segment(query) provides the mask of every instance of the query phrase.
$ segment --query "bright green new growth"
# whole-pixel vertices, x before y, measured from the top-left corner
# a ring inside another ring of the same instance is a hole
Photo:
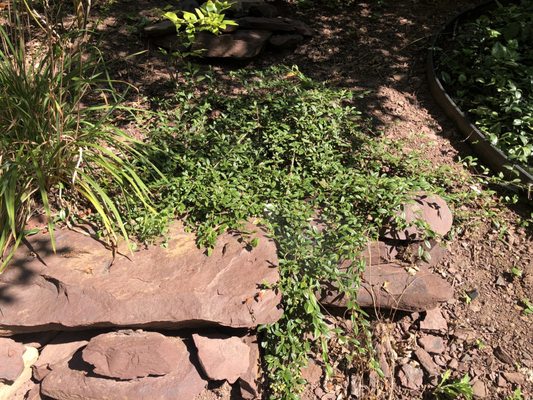
[[[118,234],[127,235],[118,201],[122,197],[130,197],[146,204],[149,192],[127,159],[128,155],[143,159],[134,141],[118,130],[104,124],[112,108],[104,106],[87,106],[82,103],[94,84],[99,83],[98,56],[86,59],[87,48],[80,39],[84,32],[75,31],[60,37],[55,31],[46,13],[37,15],[29,2],[13,1],[8,15],[10,22],[0,29],[0,155],[0,272],[4,269],[25,234],[23,228],[29,217],[37,210],[45,210],[53,243],[53,210],[62,210],[60,215],[67,219],[73,218],[79,208],[91,207],[97,213],[105,235],[114,241]],[[29,55],[26,48],[30,35],[29,28],[30,18],[35,18],[43,36],[42,46]]]
[[[470,383],[470,379],[468,375],[464,375],[460,380],[456,380],[448,382],[451,374],[451,370],[447,370],[443,375],[440,382],[433,392],[437,400],[450,400],[459,398],[461,396],[467,400],[471,400],[473,397],[473,389]]]
[[[522,392],[520,388],[517,388],[512,394],[512,395],[507,397],[506,400],[524,400],[524,398],[522,394]]]
[[[175,24],[179,36],[182,32],[182,28],[185,35],[184,45],[191,45],[194,41],[195,37],[198,32],[205,31],[217,34],[231,25],[237,25],[236,21],[225,19],[223,12],[231,8],[232,3],[227,1],[209,0],[196,9],[194,13],[186,11],[181,11],[182,17],[178,17],[178,12],[166,12],[163,16]]]

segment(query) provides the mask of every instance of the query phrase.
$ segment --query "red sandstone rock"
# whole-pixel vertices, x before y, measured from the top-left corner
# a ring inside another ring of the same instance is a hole
[[[0,304],[2,315],[0,322],[0,335],[51,330],[80,329],[91,327],[126,327],[177,328],[208,326],[221,326],[248,328],[277,321],[283,312],[279,307],[281,294],[261,287],[263,283],[272,284],[278,281],[276,245],[256,226],[248,225],[247,230],[257,230],[258,245],[253,249],[236,234],[226,233],[219,238],[211,256],[207,256],[203,249],[198,249],[193,234],[185,233],[182,226],[178,225],[172,230],[167,248],[156,246],[131,254],[113,256],[102,244],[86,236],[65,229],[56,233],[57,253],[53,253],[48,236],[36,235],[28,239],[32,248],[21,247],[8,268],[0,277],[0,290],[3,294]]]
[[[25,346],[10,339],[4,338],[0,338],[0,382],[12,383],[20,376],[24,369],[23,355],[25,351]]]
[[[432,308],[427,310],[424,319],[420,323],[420,329],[427,331],[446,331],[448,327],[446,319],[442,315],[442,314],[438,308]]]
[[[444,341],[441,337],[430,335],[426,335],[428,336],[423,336],[419,338],[419,342],[420,346],[430,353],[437,354],[442,354],[446,349]]]
[[[453,216],[447,204],[439,195],[418,194],[410,203],[404,205],[405,221],[407,226],[404,230],[394,226],[390,226],[384,229],[382,233],[382,237],[390,239],[405,240],[421,240],[424,236],[424,231],[419,228],[414,224],[416,220],[421,220],[427,223],[430,229],[439,235],[444,236],[450,231],[453,223]]]
[[[372,265],[387,264],[393,262],[395,257],[398,253],[395,247],[389,245],[381,241],[372,241],[364,248],[361,254],[361,258],[365,260],[365,265]]]
[[[268,31],[259,28],[254,30],[238,30],[230,34],[215,35],[207,32],[199,32],[191,49],[194,51],[203,51],[201,54],[202,57],[216,58],[226,58],[247,59],[255,57],[259,54],[270,37],[272,33]]]
[[[41,385],[41,392],[45,395],[57,400],[99,399],[114,400],[192,400],[206,387],[207,382],[201,378],[196,368],[189,360],[189,354],[184,345],[181,341],[181,351],[183,358],[176,369],[167,375],[155,377],[147,377],[130,380],[117,380],[96,376],[90,373],[90,366],[83,362],[79,351],[71,358],[54,365],[51,372],[46,376]]]
[[[404,364],[398,372],[398,377],[400,381],[401,385],[409,389],[414,390],[421,388],[423,381],[423,373],[421,369],[413,366],[409,364]]]
[[[166,375],[176,369],[182,360],[187,358],[187,350],[181,339],[168,337],[156,332],[133,331],[129,330],[102,334],[91,339],[83,351],[82,356],[84,361],[94,366],[94,372],[99,375],[125,380],[145,377]]]
[[[412,274],[405,268],[397,264],[369,265],[363,274],[360,287],[357,294],[357,303],[362,307],[371,307],[393,309],[408,311],[421,311],[436,307],[438,303],[446,301],[453,297],[453,290],[447,282],[424,267]],[[321,303],[328,306],[346,307],[348,299],[339,293],[331,283],[319,297]]]
[[[240,337],[221,335],[206,335],[194,334],[193,339],[198,351],[198,359],[207,377],[212,380],[225,380],[233,384],[240,376],[245,374],[249,368],[249,363],[250,347],[242,341]]]
[[[71,358],[74,353],[81,347],[85,346],[88,342],[89,334],[82,332],[64,332],[55,337],[53,341],[44,347],[41,351],[38,359],[33,366],[33,377],[38,381],[42,381],[51,370],[51,366],[58,363]]]
[[[240,376],[238,382],[240,389],[241,398],[248,400],[260,398],[259,390],[260,366],[260,358],[259,347],[257,337],[253,335],[243,337],[243,341],[249,346],[249,357],[248,370]]]

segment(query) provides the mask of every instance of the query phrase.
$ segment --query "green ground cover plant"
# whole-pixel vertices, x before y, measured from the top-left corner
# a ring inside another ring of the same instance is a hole
[[[501,149],[510,159],[523,165],[533,172],[533,0],[523,0],[517,4],[501,5],[473,21],[460,23],[441,55],[439,65],[440,77],[446,88],[460,108],[466,112],[491,143]]]
[[[365,313],[355,303],[359,277],[364,265],[355,259],[368,240],[376,238],[381,227],[412,194],[421,190],[440,194],[449,200],[466,204],[479,196],[479,191],[457,191],[453,184],[470,182],[465,176],[421,161],[420,154],[402,152],[403,143],[386,141],[372,134],[366,121],[354,106],[354,98],[362,94],[333,88],[307,78],[295,68],[277,67],[265,71],[247,70],[236,71],[221,79],[213,72],[201,73],[195,71],[178,85],[173,97],[159,102],[159,111],[151,116],[146,126],[148,140],[155,150],[150,159],[167,180],[151,180],[148,186],[157,196],[158,214],[146,215],[141,208],[129,207],[129,228],[143,240],[162,232],[168,220],[178,216],[197,232],[199,245],[210,249],[219,234],[228,229],[239,229],[243,221],[251,217],[258,218],[270,231],[277,244],[281,279],[277,288],[283,295],[284,316],[277,324],[261,327],[271,399],[297,399],[304,383],[300,371],[311,352],[319,352],[331,372],[330,348],[333,342],[342,344],[346,351],[342,362],[366,369],[373,366],[369,327]],[[324,282],[334,282],[341,292],[350,297],[349,314],[353,321],[353,330],[347,331],[329,326],[326,312],[317,301],[315,296]],[[328,228],[322,231],[310,222],[316,217]],[[338,266],[343,259],[354,261],[349,268],[341,270]]]
[[[55,218],[70,220],[80,215],[79,210],[88,207],[97,215],[103,236],[115,242],[117,235],[128,236],[118,205],[120,197],[128,197],[144,205],[148,209],[148,191],[128,160],[132,156],[142,160],[142,150],[133,139],[109,125],[112,107],[99,104],[83,104],[91,94],[95,98],[94,89],[107,81],[102,73],[99,53],[93,51],[84,39],[87,33],[83,28],[87,18],[80,13],[79,25],[58,33],[58,25],[54,21],[55,11],[48,7],[34,8],[31,2],[14,0],[3,17],[8,21],[0,29],[0,272],[6,267],[9,259],[25,235],[24,225],[35,212],[44,211],[47,217],[53,245],[53,224]],[[39,40],[29,53],[28,44],[36,35]]]
[[[470,400],[474,397],[473,389],[471,385],[469,376],[465,375],[459,380],[450,381],[451,371],[447,370],[443,375],[440,382],[434,390],[433,394],[434,394],[436,400],[451,400],[455,399],[462,398],[466,400]]]

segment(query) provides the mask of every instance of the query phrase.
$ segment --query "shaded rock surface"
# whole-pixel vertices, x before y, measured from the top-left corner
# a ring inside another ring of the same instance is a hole
[[[41,351],[38,359],[33,366],[33,377],[38,381],[42,381],[51,370],[51,366],[58,363],[71,358],[74,353],[81,347],[85,346],[88,342],[89,334],[82,332],[66,332],[60,334],[50,343],[44,347]]]
[[[127,256],[119,255],[114,260],[111,252],[98,242],[86,236],[67,230],[57,231],[56,236],[57,253],[53,254],[48,235],[36,235],[30,238],[30,248],[21,246],[10,266],[0,277],[0,307],[3,313],[0,323],[0,334],[7,335],[24,332],[95,327],[114,327],[191,328],[203,326],[253,327],[274,322],[280,318],[282,311],[278,306],[282,295],[261,287],[263,283],[275,283],[278,279],[276,246],[258,227],[251,225],[247,227],[259,240],[257,247],[251,248],[239,235],[228,233],[221,236],[209,257],[196,246],[194,235],[185,232],[179,223],[172,228],[167,248],[154,246]]]
[[[293,48],[297,46],[304,41],[304,37],[299,34],[275,34],[270,37],[269,42],[270,45],[277,48],[288,49]]]
[[[444,236],[450,231],[453,223],[453,216],[446,202],[439,195],[420,194],[414,197],[413,201],[404,205],[403,211],[405,215],[406,228],[402,229],[393,225],[383,230],[382,237],[389,239],[404,240],[420,240],[424,238],[424,231],[417,227],[414,223],[418,220],[424,221],[429,227],[433,231],[439,235]]]
[[[244,343],[246,343],[249,348],[249,359],[247,371],[241,375],[238,381],[241,397],[246,400],[251,399],[255,399],[259,397],[260,360],[260,356],[258,340],[255,335],[248,335],[243,338]]]
[[[420,311],[434,308],[441,302],[446,301],[453,297],[453,289],[446,281],[431,272],[426,268],[422,267],[413,274],[403,267],[397,264],[369,265],[363,274],[360,287],[357,294],[357,303],[363,307],[372,307],[394,309],[409,311]],[[330,284],[319,297],[320,302],[325,305],[331,306],[346,307],[348,299],[339,293],[334,286]]]
[[[24,369],[23,355],[26,350],[22,344],[18,343],[11,339],[5,338],[0,338],[0,382],[13,383],[20,375]]]
[[[198,359],[207,377],[212,380],[225,380],[233,384],[237,379],[248,371],[250,360],[250,347],[239,338],[235,336],[194,334],[193,340],[198,350]]]
[[[170,373],[164,376],[139,378],[134,380],[117,380],[100,377],[90,373],[91,366],[84,362],[79,350],[71,358],[54,365],[51,372],[46,376],[41,385],[41,392],[45,395],[58,400],[100,399],[113,400],[151,400],[155,399],[162,400],[188,400],[192,399],[201,392],[207,383],[199,374],[195,366],[189,362],[189,355],[186,348],[183,353],[184,357],[176,368]]]
[[[145,35],[149,37],[156,37],[168,35],[172,34],[176,34],[176,26],[172,21],[168,20],[164,20],[157,23],[147,26],[143,30]]]
[[[254,17],[244,17],[236,20],[237,23],[240,29],[256,29],[269,31],[284,32],[296,32],[297,30],[296,26],[291,22],[293,21],[285,18],[276,18]]]
[[[387,264],[393,262],[398,252],[396,248],[385,243],[381,241],[373,241],[368,243],[366,247],[362,251],[360,257],[364,260],[366,265],[372,265]]]
[[[99,335],[92,338],[82,353],[83,360],[94,366],[94,372],[99,375],[126,380],[145,377],[165,375],[177,368],[180,362],[188,357],[187,349],[179,338],[170,338],[156,332],[130,331],[120,331]]]
[[[192,46],[191,50],[196,51],[204,51],[200,54],[204,57],[215,58],[231,58],[246,59],[254,57],[259,54],[272,33],[265,30],[256,29],[254,30],[238,30],[231,34],[216,35],[206,32],[201,32],[197,34],[195,42]]]

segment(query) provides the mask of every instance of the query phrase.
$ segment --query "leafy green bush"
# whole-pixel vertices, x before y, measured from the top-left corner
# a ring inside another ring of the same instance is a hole
[[[49,230],[53,236],[53,210],[59,211],[62,218],[69,218],[75,214],[78,206],[85,208],[88,204],[97,214],[107,236],[115,239],[118,232],[128,237],[117,204],[120,196],[134,198],[145,203],[149,192],[127,159],[128,155],[143,157],[134,146],[134,141],[118,130],[105,125],[111,108],[103,106],[87,106],[82,103],[94,84],[99,82],[99,57],[89,58],[79,31],[59,35],[45,12],[37,13],[28,2],[14,1],[8,15],[9,22],[0,29],[0,255],[3,259],[0,269],[0,273],[24,236],[23,228],[28,219],[36,210],[44,209],[49,221]],[[40,27],[39,37],[40,45],[28,53],[27,44],[36,25]]]
[[[193,12],[183,11],[174,12],[168,11],[163,16],[175,24],[178,35],[183,37],[185,46],[191,45],[194,41],[195,37],[198,32],[206,31],[214,34],[218,34],[232,24],[234,26],[238,24],[235,21],[226,19],[223,12],[231,8],[231,3],[227,1],[212,0],[208,0]]]
[[[504,151],[509,158],[532,169],[533,163],[533,1],[524,0],[518,5],[499,6],[494,10],[473,21],[460,24],[451,42],[447,44],[440,60],[440,76],[445,86],[460,108],[466,111],[479,129],[483,132],[492,143]]]
[[[277,324],[262,327],[271,398],[297,399],[303,383],[299,369],[305,365],[310,351],[317,351],[328,361],[330,340],[344,340],[348,357],[361,358],[366,369],[371,359],[367,318],[355,302],[360,273],[365,266],[355,261],[346,271],[337,268],[342,260],[355,260],[368,239],[376,238],[381,226],[413,192],[424,190],[443,194],[441,187],[451,174],[420,163],[416,155],[404,155],[400,149],[403,144],[385,142],[369,134],[365,121],[353,105],[353,92],[333,89],[308,79],[297,70],[280,67],[262,71],[237,70],[224,80],[217,79],[214,73],[198,74],[183,80],[173,99],[162,103],[160,113],[151,120],[150,138],[157,150],[150,159],[167,178],[166,182],[154,181],[148,186],[158,194],[159,213],[155,216],[145,215],[142,209],[133,209],[128,219],[140,236],[148,236],[162,230],[166,219],[178,215],[197,231],[200,245],[211,247],[219,233],[229,228],[239,228],[242,221],[252,217],[259,218],[269,229],[277,243],[281,278],[278,288],[283,294],[284,316]],[[355,332],[332,331],[315,296],[323,283],[333,281],[349,299]],[[310,223],[315,216],[329,228],[321,232]]]

